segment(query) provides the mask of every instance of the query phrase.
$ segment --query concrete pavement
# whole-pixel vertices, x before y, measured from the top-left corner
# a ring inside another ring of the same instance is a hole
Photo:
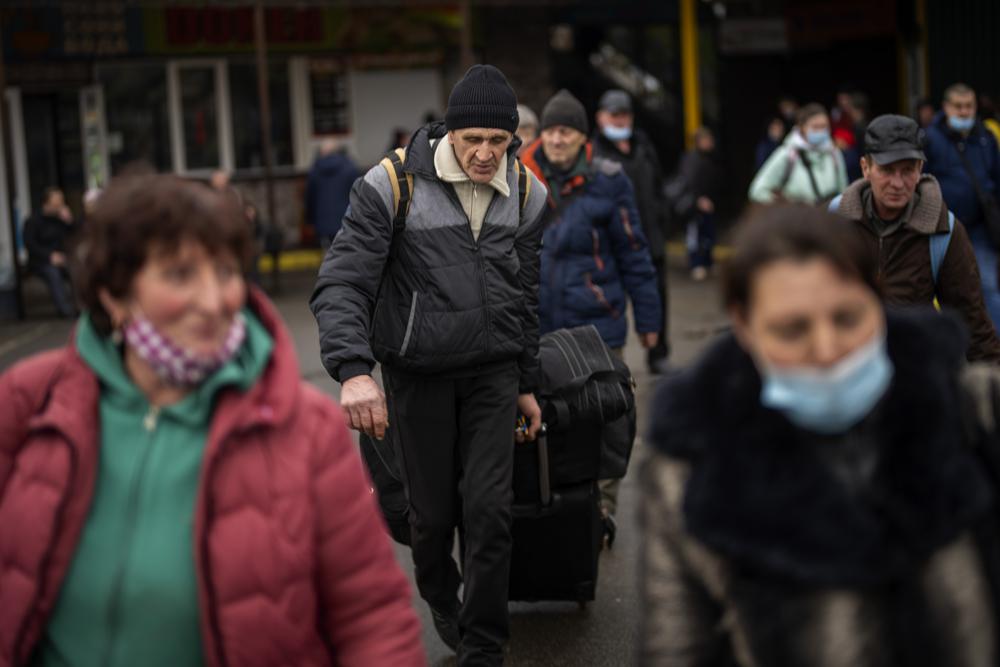
[[[622,484],[618,515],[618,536],[613,549],[602,553],[596,599],[582,612],[575,603],[515,603],[511,605],[511,640],[506,664],[515,667],[550,667],[613,666],[633,664],[639,624],[637,562],[639,539],[636,523],[638,496],[633,473]],[[670,277],[672,362],[677,365],[687,365],[710,337],[725,326],[714,281],[694,284],[683,271],[674,271]],[[328,377],[320,362],[317,329],[307,302],[314,281],[312,272],[283,275],[283,290],[274,299],[295,339],[303,377],[336,398],[340,387]],[[0,325],[0,371],[32,353],[66,343],[72,323],[43,317],[22,323]],[[633,334],[624,354],[636,377],[639,421],[645,424],[655,378],[647,374],[643,352]],[[415,604],[424,626],[423,636],[430,663],[436,667],[454,665],[454,657],[434,632],[427,606],[414,594]],[[412,580],[412,564],[408,549],[396,547],[397,558]],[[632,473],[644,455],[641,439],[634,452]]]

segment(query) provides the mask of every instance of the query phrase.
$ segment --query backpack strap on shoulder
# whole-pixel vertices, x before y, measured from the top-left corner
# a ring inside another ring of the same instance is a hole
[[[524,164],[519,160],[515,159],[515,167],[518,172],[518,190],[520,194],[520,210],[523,215],[530,194],[531,184],[531,179]]]
[[[388,153],[379,163],[387,172],[393,192],[394,210],[393,229],[393,236],[403,231],[405,227],[405,220],[409,210],[413,186],[413,175],[404,171],[403,166],[406,153],[406,148],[398,148]]]
[[[838,194],[829,202],[828,207],[828,211],[832,213],[838,213],[843,194]]]
[[[954,214],[948,210],[948,222],[949,228],[946,233],[940,233],[932,235],[929,240],[932,273],[935,287],[937,286],[939,274],[954,231],[955,219]]]
[[[790,180],[795,164],[799,159],[799,151],[794,147],[790,147],[786,159],[785,169],[778,185],[775,189],[774,192],[778,194],[782,193]]]

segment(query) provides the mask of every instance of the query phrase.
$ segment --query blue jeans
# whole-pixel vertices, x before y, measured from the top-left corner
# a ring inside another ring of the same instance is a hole
[[[60,317],[71,317],[75,315],[75,310],[67,289],[67,274],[62,268],[49,264],[42,264],[31,267],[34,272],[45,281]]]
[[[991,319],[996,327],[1000,330],[1000,289],[998,289],[998,272],[997,251],[991,243],[984,223],[966,228],[973,246],[980,274],[983,298]]]
[[[698,212],[695,218],[688,223],[686,242],[690,268],[694,269],[698,267],[711,268],[713,261],[712,253],[715,241],[714,216],[706,213]]]

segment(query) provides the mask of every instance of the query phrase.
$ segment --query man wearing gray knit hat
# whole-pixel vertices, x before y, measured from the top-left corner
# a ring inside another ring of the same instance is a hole
[[[353,428],[363,432],[362,447],[379,488],[379,500],[395,539],[411,545],[419,594],[429,603],[437,633],[458,655],[458,665],[501,665],[508,632],[507,598],[511,548],[511,499],[514,440],[533,439],[541,425],[541,414],[533,393],[537,387],[539,243],[546,188],[514,158],[521,142],[513,136],[519,122],[516,96],[502,73],[490,65],[474,65],[452,89],[444,121],[420,128],[405,151],[393,152],[355,183],[343,224],[324,260],[310,305],[319,325],[322,361],[331,376],[342,384],[341,404]],[[455,528],[463,527],[465,547],[461,573],[452,556]],[[375,362],[381,363],[385,394],[371,375]],[[525,431],[513,431],[518,411],[531,423]],[[401,478],[406,495],[391,483]]]
[[[628,332],[627,305],[631,301],[636,333],[646,350],[656,347],[662,322],[662,310],[658,280],[635,201],[633,185],[620,163],[594,155],[588,140],[587,114],[583,106],[569,91],[561,90],[546,103],[541,116],[541,139],[522,155],[523,160],[549,189],[541,266],[542,281],[539,290],[541,332],[594,324],[606,344],[620,355]],[[614,517],[617,495],[617,479],[601,482],[601,500],[606,542],[610,547],[617,529]],[[631,439],[625,435],[625,447],[631,447]],[[605,430],[606,443],[612,434]]]

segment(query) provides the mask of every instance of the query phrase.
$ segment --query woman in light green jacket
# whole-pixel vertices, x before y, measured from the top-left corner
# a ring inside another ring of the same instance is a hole
[[[781,200],[817,204],[828,201],[843,191],[848,184],[844,156],[831,140],[829,118],[825,109],[819,104],[808,104],[800,110],[796,127],[790,132],[781,146],[771,155],[758,172],[749,189],[749,200],[759,203],[773,203]]]

